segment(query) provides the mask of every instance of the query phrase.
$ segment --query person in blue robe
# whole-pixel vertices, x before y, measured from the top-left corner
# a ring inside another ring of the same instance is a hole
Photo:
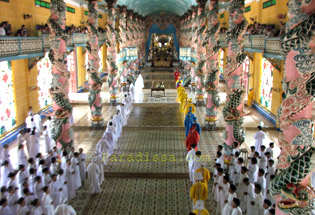
[[[194,122],[195,115],[191,112],[192,110],[192,109],[190,106],[189,111],[185,117],[184,126],[185,124],[185,133],[186,137],[188,136],[190,129]]]
[[[194,117],[194,122],[195,128],[199,135],[201,134],[201,128],[199,123],[197,123],[197,117]]]

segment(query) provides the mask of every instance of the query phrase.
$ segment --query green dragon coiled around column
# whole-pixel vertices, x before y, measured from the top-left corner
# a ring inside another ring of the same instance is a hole
[[[67,147],[67,146],[71,146],[73,142],[73,133],[71,127],[70,120],[72,113],[72,107],[69,101],[68,96],[68,89],[69,91],[68,82],[70,74],[67,68],[67,58],[66,49],[67,44],[68,36],[65,30],[66,12],[66,5],[64,0],[51,0],[51,14],[49,18],[47,23],[50,29],[50,45],[49,58],[52,64],[52,78],[51,87],[49,91],[53,101],[54,117],[54,125],[52,129],[52,138],[56,143],[58,147],[60,143],[63,149]]]
[[[295,186],[292,186],[298,184],[313,170],[314,165],[312,165],[312,157],[315,151],[315,147],[311,147],[304,155],[292,162],[288,168],[282,171],[271,181],[269,189],[271,195],[282,195],[285,199],[278,203],[278,207],[280,206],[282,211],[295,215],[307,214],[310,210],[314,209],[315,202],[314,197],[310,190],[304,189],[299,190],[297,192],[290,188]],[[285,205],[290,205],[290,207],[286,208]],[[305,205],[302,207],[300,206]]]
[[[312,109],[314,104],[315,88],[315,52],[314,48],[315,40],[315,4],[314,0],[307,0],[303,1],[295,0],[289,0],[288,4],[289,8],[288,15],[289,19],[286,25],[285,32],[280,41],[283,55],[285,59],[284,76],[283,82],[284,92],[284,97],[278,112],[278,118],[280,122],[280,128],[282,132],[279,139],[279,144],[282,149],[278,163],[278,174],[271,182],[269,187],[270,193],[274,196],[277,201],[277,206],[282,212],[293,215],[308,214],[315,209],[315,191],[311,187],[314,169],[315,150],[314,146],[312,113]]]
[[[57,93],[53,95],[53,99],[57,105],[63,109],[69,111],[67,112],[72,113],[72,106],[69,101],[69,99],[65,99],[64,95],[61,93]]]

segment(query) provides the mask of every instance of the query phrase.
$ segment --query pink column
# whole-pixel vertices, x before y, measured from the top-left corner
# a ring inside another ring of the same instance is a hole
[[[73,132],[71,128],[70,119],[72,115],[72,107],[70,103],[68,98],[69,88],[69,72],[67,68],[66,52],[67,48],[66,44],[69,36],[65,33],[66,9],[66,3],[62,0],[51,0],[51,14],[48,20],[48,25],[50,29],[50,50],[49,57],[51,61],[52,65],[52,73],[53,79],[51,85],[50,93],[53,101],[54,119],[54,126],[52,130],[52,138],[56,142],[58,147],[67,148],[72,146],[73,142]]]
[[[287,16],[289,20],[286,24],[285,32],[281,39],[282,52],[285,59],[285,80],[284,91],[285,97],[279,109],[280,129],[283,131],[279,139],[279,144],[282,149],[278,165],[278,174],[271,183],[270,188],[270,192],[275,198],[277,202],[276,214],[310,214],[310,210],[314,210],[314,201],[315,195],[314,190],[311,186],[311,177],[314,172],[314,149],[313,131],[314,127],[312,119],[312,112],[314,95],[315,93],[314,88],[315,82],[314,77],[315,69],[314,65],[315,53],[315,36],[314,32],[315,24],[315,0],[305,1],[288,0],[289,10]]]
[[[208,68],[209,68],[205,84],[207,95],[206,113],[205,120],[211,122],[216,121],[217,112],[217,108],[218,108],[220,104],[220,100],[218,94],[218,90],[217,88],[219,76],[219,70],[217,62],[218,56],[219,47],[217,47],[219,35],[219,29],[220,25],[219,20],[217,15],[219,6],[217,0],[211,0],[209,5],[208,28],[207,35],[206,33],[206,38],[209,40],[207,54]]]
[[[88,35],[87,49],[88,57],[88,64],[86,72],[89,76],[89,83],[90,87],[88,101],[90,106],[91,114],[91,120],[92,126],[102,126],[103,122],[102,111],[102,103],[100,94],[103,82],[101,80],[98,73],[99,67],[99,63],[100,59],[98,53],[99,48],[98,39],[98,14],[97,0],[89,0],[88,3],[89,14],[87,23]]]
[[[109,40],[109,46],[107,47],[108,53],[107,59],[108,71],[109,76],[108,77],[108,83],[110,95],[110,103],[115,105],[117,104],[118,94],[118,84],[117,75],[118,69],[116,63],[116,58],[117,40],[115,26],[115,10],[114,5],[116,2],[116,0],[106,0],[108,8],[107,32],[107,36]]]
[[[230,164],[231,161],[232,145],[234,141],[241,144],[245,141],[245,132],[243,128],[243,120],[242,111],[244,100],[244,88],[241,83],[241,80],[243,76],[242,64],[246,56],[243,50],[243,42],[242,37],[246,30],[247,22],[244,17],[244,0],[233,0],[230,2],[229,9],[230,19],[229,23],[230,23],[226,38],[228,46],[228,56],[230,60],[225,69],[224,74],[225,81],[227,82],[227,87],[228,91],[227,93],[226,104],[223,110],[223,113],[226,124],[224,151],[224,159],[226,164]]]

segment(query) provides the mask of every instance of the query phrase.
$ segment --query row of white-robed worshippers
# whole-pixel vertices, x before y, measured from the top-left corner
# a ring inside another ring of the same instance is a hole
[[[14,169],[10,157],[9,146],[0,147],[0,159],[2,164],[0,174],[0,184],[1,188],[0,197],[0,215],[5,215],[16,214],[21,215],[32,214],[36,215],[41,214],[49,215],[53,214],[72,215],[76,214],[73,208],[67,204],[69,200],[75,198],[76,192],[87,178],[91,194],[100,192],[100,185],[104,180],[104,176],[103,165],[107,165],[107,160],[102,158],[106,152],[109,157],[117,146],[117,140],[121,137],[122,127],[126,125],[128,117],[132,109],[132,102],[135,98],[132,86],[129,93],[125,94],[121,104],[117,108],[117,112],[107,124],[103,137],[97,145],[95,155],[87,168],[85,168],[85,155],[82,148],[75,152],[73,146],[70,152],[67,149],[60,154],[51,138],[51,131],[53,122],[50,116],[42,125],[40,114],[34,114],[30,106],[29,111],[26,121],[27,133],[20,132],[18,136],[17,164]],[[45,145],[45,152],[40,152],[40,145],[39,138],[41,131],[44,135]],[[26,145],[27,153],[24,147]]]
[[[127,125],[127,121],[131,111],[132,111],[132,101],[135,99],[132,96],[131,90],[130,92],[125,94],[121,104],[117,106],[116,113],[107,123],[107,127],[102,137],[98,142],[96,146],[95,152],[95,156],[92,158],[92,162],[88,165],[87,169],[89,188],[90,194],[96,194],[101,192],[101,185],[104,180],[104,166],[108,164],[108,160],[118,146],[118,140],[122,134],[122,128]]]
[[[66,203],[70,200],[76,197],[76,192],[86,180],[91,194],[100,192],[100,186],[104,180],[104,173],[103,166],[107,164],[107,160],[103,158],[105,152],[109,157],[117,147],[117,140],[121,137],[122,127],[126,125],[128,117],[132,109],[132,102],[131,93],[126,93],[121,103],[117,108],[116,114],[108,121],[107,126],[102,138],[96,146],[95,155],[92,159],[92,161],[85,169],[85,160],[86,156],[81,147],[77,153],[72,146],[70,151],[66,149],[60,153],[55,145],[47,154],[38,150],[34,157],[30,152],[32,150],[28,150],[28,157],[23,145],[28,142],[24,134],[20,134],[18,138],[18,157],[17,166],[13,167],[11,163],[10,153],[8,145],[4,145],[0,152],[2,162],[0,180],[0,215],[43,215],[41,214],[50,215],[75,215],[76,213],[72,207]],[[47,126],[50,120],[45,122]]]
[[[66,203],[75,197],[76,192],[85,180],[85,155],[82,148],[78,152],[74,152],[74,148],[69,152],[63,151],[61,155],[55,146],[50,150],[48,154],[38,152],[35,158],[26,155],[24,148],[25,139],[18,146],[17,152],[18,156],[17,163],[12,166],[10,152],[6,144],[2,150],[2,162],[0,180],[0,215],[43,215],[41,214],[50,215],[56,214],[69,215],[75,215],[76,213],[72,207]]]

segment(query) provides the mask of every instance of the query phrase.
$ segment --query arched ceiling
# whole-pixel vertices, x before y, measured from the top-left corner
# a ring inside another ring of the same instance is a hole
[[[145,16],[154,14],[157,15],[177,15],[181,16],[182,15],[193,5],[197,5],[197,4],[196,0],[117,0],[117,5],[123,5],[127,6],[127,8],[132,10],[140,15]],[[84,4],[88,4],[86,0],[64,0],[68,3],[75,2],[80,4],[80,5]],[[220,4],[220,8],[227,8],[228,4],[228,0],[219,0]],[[99,8],[102,9],[106,10],[106,1],[104,0],[98,0],[99,2]]]
[[[197,5],[196,0],[117,0],[117,5],[123,5],[127,6],[127,8],[132,10],[140,15],[145,16],[153,14],[159,15],[162,13],[172,15],[177,15],[181,16],[182,15],[193,5]],[[83,4],[87,4],[87,0],[68,0],[68,4],[72,1],[76,2],[82,5]],[[100,0],[99,3],[100,8],[105,9],[106,5],[106,4],[105,0]]]
[[[121,5],[125,5],[130,9],[131,9],[140,15],[145,16],[149,15],[154,14],[160,15],[162,11],[166,14],[178,15],[180,16],[184,14],[192,5],[197,5],[196,0],[117,0],[117,4]]]

